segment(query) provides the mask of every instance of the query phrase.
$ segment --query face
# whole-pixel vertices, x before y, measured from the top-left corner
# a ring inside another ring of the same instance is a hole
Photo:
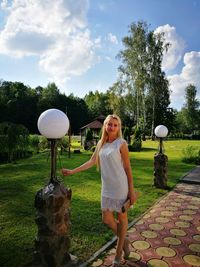
[[[105,129],[109,136],[110,135],[116,136],[119,131],[119,124],[117,119],[112,118],[110,119],[109,119],[105,126]]]

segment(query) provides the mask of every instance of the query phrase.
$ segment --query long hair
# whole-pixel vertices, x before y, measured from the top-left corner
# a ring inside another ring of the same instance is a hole
[[[120,117],[115,114],[111,114],[113,115],[108,115],[104,121],[102,128],[102,134],[100,140],[99,140],[96,152],[97,153],[96,160],[97,167],[99,170],[100,165],[99,158],[99,154],[100,150],[104,144],[105,144],[108,139],[108,133],[106,131],[106,126],[110,119],[116,119],[118,121],[119,129],[118,133],[117,134],[117,138],[122,138],[121,121]]]

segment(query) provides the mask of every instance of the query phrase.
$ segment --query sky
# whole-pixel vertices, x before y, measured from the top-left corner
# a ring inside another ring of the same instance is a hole
[[[129,34],[129,27],[133,22],[144,21],[149,25],[149,30],[165,33],[166,42],[170,42],[171,46],[163,58],[162,67],[169,81],[171,93],[170,98],[171,102],[170,106],[179,110],[183,107],[185,99],[185,89],[188,84],[196,85],[198,100],[200,96],[200,0],[12,0],[1,0],[0,5],[0,78],[6,81],[18,81],[34,88],[38,86],[47,86],[49,82],[55,82],[61,92],[67,95],[72,93],[76,96],[83,97],[90,91],[106,92],[118,79],[118,68],[121,62],[117,55],[124,48],[122,39]]]

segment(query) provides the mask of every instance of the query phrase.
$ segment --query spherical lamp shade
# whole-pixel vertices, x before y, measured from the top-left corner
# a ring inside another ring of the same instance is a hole
[[[57,109],[49,109],[45,111],[39,116],[38,123],[37,123],[39,131],[41,134],[49,139],[58,139],[63,137],[68,132],[69,126],[69,120],[65,113]]]
[[[163,138],[167,136],[168,132],[168,131],[167,127],[163,125],[160,125],[156,127],[155,130],[155,135],[160,138]]]

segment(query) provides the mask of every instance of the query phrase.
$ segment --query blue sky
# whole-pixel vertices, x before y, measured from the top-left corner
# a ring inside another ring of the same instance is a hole
[[[171,47],[164,57],[162,66],[170,83],[171,97],[171,106],[178,109],[182,108],[184,101],[184,89],[190,82],[197,87],[198,93],[196,97],[200,98],[200,21],[199,17],[200,11],[200,0],[75,0],[16,0],[12,1],[2,0],[0,8],[0,64],[1,70],[0,79],[14,81],[20,81],[32,87],[45,86],[50,82],[55,82],[61,91],[67,94],[72,93],[76,96],[83,97],[90,91],[98,90],[104,92],[117,80],[120,61],[115,57],[123,47],[122,38],[128,34],[128,27],[132,22],[145,21],[149,24],[149,29],[158,32],[165,32],[167,41],[171,42]]]

